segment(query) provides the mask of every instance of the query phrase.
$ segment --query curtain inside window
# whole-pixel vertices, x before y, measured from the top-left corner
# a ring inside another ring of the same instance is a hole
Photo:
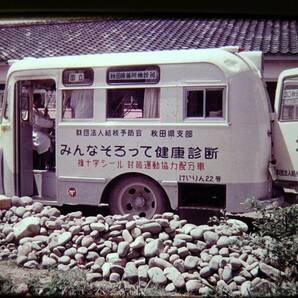
[[[160,91],[159,88],[146,88],[144,94],[144,101],[143,114],[143,118],[158,118],[159,116],[159,95]]]
[[[88,89],[90,90],[73,90],[71,94],[70,105],[72,109],[73,113],[73,118],[83,118],[88,119],[93,118],[93,90]]]

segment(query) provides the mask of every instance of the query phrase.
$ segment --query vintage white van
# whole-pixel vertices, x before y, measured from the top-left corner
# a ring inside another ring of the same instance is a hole
[[[285,71],[281,74],[277,88],[275,112],[272,112],[262,77],[262,53],[239,51],[236,46],[217,49],[185,50],[103,54],[45,58],[27,58],[13,63],[9,69],[2,108],[0,135],[1,157],[0,192],[7,195],[30,196],[47,204],[58,205],[69,204],[98,205],[104,203],[109,204],[112,213],[129,213],[149,217],[168,209],[177,210],[180,206],[203,208],[224,208],[229,212],[243,212],[245,207],[243,202],[248,198],[271,199],[274,188],[286,187],[296,189],[298,178],[298,137],[297,132],[298,110],[298,69]],[[54,128],[41,130],[51,139],[47,160],[40,163],[36,160],[41,158],[32,142],[32,135],[35,129],[33,99],[37,93],[39,102],[37,108],[40,113],[48,110],[54,124]]]

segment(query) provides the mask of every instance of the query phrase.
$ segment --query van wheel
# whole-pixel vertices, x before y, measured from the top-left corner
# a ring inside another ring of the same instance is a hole
[[[124,214],[139,215],[140,217],[144,217],[151,218],[155,214],[160,214],[166,211],[168,206],[166,197],[163,191],[159,185],[149,178],[145,177],[138,176],[136,177],[127,177],[120,180],[113,188],[110,194],[109,204],[110,208],[110,212],[113,214]]]

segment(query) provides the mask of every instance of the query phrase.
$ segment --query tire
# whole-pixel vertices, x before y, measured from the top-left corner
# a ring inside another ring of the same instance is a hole
[[[145,217],[150,218],[155,214],[160,214],[164,212],[168,209],[167,199],[163,191],[159,185],[151,179],[143,176],[137,176],[133,177],[132,176],[128,177],[124,177],[114,185],[112,190],[110,194],[109,200],[110,212],[113,214],[118,214],[125,215],[123,214],[138,215],[141,217]]]

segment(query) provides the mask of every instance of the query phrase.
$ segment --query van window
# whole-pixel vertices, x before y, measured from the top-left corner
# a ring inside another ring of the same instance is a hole
[[[284,80],[282,93],[281,104],[281,112],[280,119],[286,121],[297,121],[298,119],[298,77],[292,77]]]
[[[200,89],[194,88],[196,89],[186,89],[186,117],[201,118],[223,118],[223,89]]]
[[[123,118],[127,119],[150,118],[159,118],[159,100],[160,92],[159,88],[136,88],[134,89],[111,89],[107,90],[107,118]]]
[[[18,94],[19,103],[20,107],[20,111],[21,119],[24,121],[29,121],[30,105],[32,89],[31,84],[28,84],[27,86],[28,81],[20,81],[17,83],[18,87],[17,90],[19,91]]]
[[[62,110],[62,119],[93,119],[94,110],[93,106],[94,98],[93,100],[94,94],[93,89],[77,89],[73,90],[67,90],[63,91]]]
[[[55,97],[56,90],[55,83],[52,79],[48,79],[44,80],[42,79],[40,80],[22,80],[17,82],[15,86],[15,90],[18,102],[19,102],[20,113],[22,121],[30,121],[29,117],[31,113],[30,112],[33,103],[33,99],[35,99],[35,106],[40,112],[44,113],[45,109],[47,109],[49,115],[52,119],[56,118],[56,95]]]
[[[47,107],[50,110],[55,110],[56,108],[56,91],[51,89],[48,90],[44,88],[39,88],[41,89],[36,89],[33,91],[33,95],[36,96],[40,97],[39,105],[38,108],[43,108]]]

